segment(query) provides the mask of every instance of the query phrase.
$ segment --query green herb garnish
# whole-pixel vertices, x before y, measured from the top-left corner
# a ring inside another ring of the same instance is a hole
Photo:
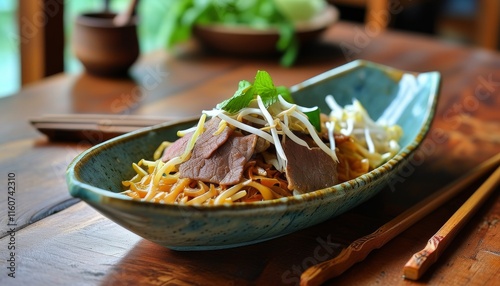
[[[265,71],[258,70],[253,83],[243,80],[239,82],[238,89],[232,97],[217,105],[217,108],[224,110],[230,113],[235,113],[249,105],[251,101],[260,96],[266,108],[268,107],[278,100],[278,94],[281,94],[286,101],[293,103],[289,90],[285,86],[276,87],[273,82],[271,76]]]
[[[237,90],[232,97],[218,104],[216,108],[233,114],[248,106],[250,102],[260,96],[266,109],[278,100],[278,95],[280,95],[288,102],[293,103],[294,101],[288,88],[284,86],[275,86],[270,75],[265,71],[258,70],[253,83],[245,80],[240,81]],[[311,124],[319,131],[321,130],[320,123],[320,109],[316,108],[315,110],[309,112],[305,112]]]
[[[205,25],[209,24],[242,25],[257,29],[277,28],[280,36],[275,49],[283,54],[279,63],[284,66],[289,67],[293,65],[298,55],[299,49],[299,43],[296,36],[295,25],[296,21],[303,21],[310,18],[323,8],[325,4],[323,0],[303,0],[290,2],[278,0],[184,0],[167,1],[169,6],[168,13],[165,17],[165,22],[160,33],[166,37],[166,43],[168,48],[178,43],[188,40],[192,35],[192,28],[198,24]]]
[[[319,107],[317,107],[312,111],[308,112],[304,112],[304,114],[308,117],[309,121],[315,128],[319,133],[321,130],[320,114],[321,112]]]

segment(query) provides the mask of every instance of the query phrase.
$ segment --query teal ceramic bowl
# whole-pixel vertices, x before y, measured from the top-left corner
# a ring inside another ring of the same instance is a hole
[[[403,129],[404,134],[400,141],[401,151],[388,162],[367,174],[350,181],[306,194],[262,202],[215,206],[201,206],[169,205],[136,201],[120,193],[122,189],[121,181],[134,175],[130,164],[144,158],[151,158],[154,151],[163,140],[175,140],[177,130],[193,126],[196,121],[171,122],[158,126],[139,130],[110,140],[89,149],[76,157],[67,170],[67,182],[71,195],[83,200],[111,220],[146,239],[175,250],[207,250],[228,248],[257,243],[297,231],[322,222],[338,215],[366,201],[378,193],[409,160],[411,154],[422,141],[428,130],[435,111],[440,85],[440,76],[437,72],[411,73],[364,61],[355,61],[319,75],[291,88],[297,104],[307,106],[319,106],[323,112],[330,112],[324,100],[327,94],[333,94],[339,104],[351,104],[354,97],[360,101],[373,119],[387,116]]]

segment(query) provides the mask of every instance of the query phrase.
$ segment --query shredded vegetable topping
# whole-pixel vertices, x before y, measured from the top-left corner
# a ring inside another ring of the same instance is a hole
[[[400,149],[398,142],[403,133],[401,127],[397,125],[393,125],[389,126],[374,122],[370,117],[362,105],[358,100],[354,100],[351,105],[347,105],[342,108],[335,100],[333,96],[329,95],[325,100],[332,111],[329,113],[329,120],[336,123],[334,131],[353,138],[360,146],[358,151],[369,160],[371,168],[375,168],[395,155]]]
[[[373,121],[359,101],[341,108],[332,96],[325,97],[331,112],[320,116],[319,109],[300,106],[292,103],[288,95],[286,100],[272,83],[268,74],[258,71],[256,78],[257,86],[248,82],[243,83],[233,97],[220,104],[212,110],[203,111],[197,125],[189,129],[178,131],[179,140],[175,142],[163,142],[155,152],[153,160],[143,159],[131,166],[137,174],[129,180],[123,181],[126,195],[138,200],[162,203],[199,204],[209,205],[269,200],[305,192],[303,183],[312,181],[322,187],[330,186],[333,176],[336,183],[347,181],[370,171],[394,156],[399,150],[398,141],[402,134],[400,126],[384,126]],[[311,162],[316,170],[295,170],[302,160],[316,160],[330,166],[328,170],[322,170],[322,165]],[[235,183],[225,184],[226,174],[237,175]],[[210,143],[198,143],[203,138],[214,138]],[[206,156],[203,144],[213,147]],[[239,147],[246,138],[250,147]],[[182,170],[186,163],[191,167],[187,173]],[[209,120],[218,124],[208,128]],[[223,141],[220,146],[214,145],[217,140]],[[254,148],[250,154],[246,154],[247,148]],[[166,159],[167,151],[174,154]],[[222,173],[223,179],[215,179]],[[260,93],[265,94],[265,101]],[[175,153],[176,147],[181,150]]]

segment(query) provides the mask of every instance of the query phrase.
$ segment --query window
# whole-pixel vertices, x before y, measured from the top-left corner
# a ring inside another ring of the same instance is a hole
[[[9,95],[16,92],[20,86],[20,72],[19,68],[20,54],[18,46],[19,41],[17,19],[16,20],[17,0],[2,0],[0,3],[0,97]]]
[[[17,17],[18,1],[14,0],[0,0],[0,97],[10,95],[18,91],[21,85],[20,56],[19,46],[20,42],[18,28],[18,21]],[[162,20],[167,13],[169,1],[144,0],[139,3],[137,12],[139,20],[138,33],[139,40],[142,54],[157,49],[161,49],[165,47],[165,40],[159,32],[161,30]],[[89,0],[85,1],[67,0],[64,3],[64,17],[65,48],[64,50],[65,72],[72,73],[77,73],[82,71],[82,66],[76,58],[74,57],[70,46],[74,20],[79,13],[104,11],[104,0]],[[120,11],[124,11],[130,0],[110,0],[110,11],[115,12]]]

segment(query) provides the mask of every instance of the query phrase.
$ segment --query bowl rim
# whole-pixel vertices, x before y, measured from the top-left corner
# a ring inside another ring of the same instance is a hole
[[[266,28],[257,28],[242,24],[232,24],[213,23],[209,24],[198,24],[194,25],[194,29],[203,30],[214,33],[237,35],[275,35],[279,34],[279,29],[273,26]],[[333,24],[339,20],[339,13],[338,9],[330,5],[324,9],[317,15],[313,18],[307,21],[296,22],[294,26],[297,33],[304,33],[316,31],[323,29]]]
[[[124,25],[119,26],[115,25],[113,21],[117,13],[109,12],[83,12],[75,16],[74,24],[80,27],[92,28],[111,29],[126,29],[131,27],[134,28],[137,26],[138,20],[137,16],[132,17],[132,20]]]
[[[216,211],[265,209],[269,207],[284,206],[299,204],[305,201],[321,200],[336,193],[348,192],[359,186],[383,176],[387,172],[402,163],[404,159],[409,157],[423,141],[427,134],[434,119],[441,86],[441,76],[439,72],[435,71],[418,73],[401,70],[365,60],[356,60],[332,69],[291,87],[291,92],[306,87],[309,83],[325,80],[334,75],[339,75],[360,67],[370,67],[403,73],[418,74],[430,74],[432,87],[424,122],[416,133],[415,139],[402,148],[396,155],[383,164],[373,170],[354,179],[332,186],[307,193],[270,200],[246,203],[241,203],[214,205],[201,205],[165,204],[135,200],[125,195],[96,187],[81,181],[77,174],[77,170],[91,158],[94,154],[103,152],[109,144],[118,144],[123,141],[129,141],[135,138],[144,136],[153,131],[171,127],[178,124],[197,121],[198,117],[180,119],[153,126],[140,129],[111,139],[91,147],[75,157],[66,169],[66,181],[71,195],[90,203],[107,204],[112,205],[123,204],[136,208],[158,208],[168,210],[191,209]]]

